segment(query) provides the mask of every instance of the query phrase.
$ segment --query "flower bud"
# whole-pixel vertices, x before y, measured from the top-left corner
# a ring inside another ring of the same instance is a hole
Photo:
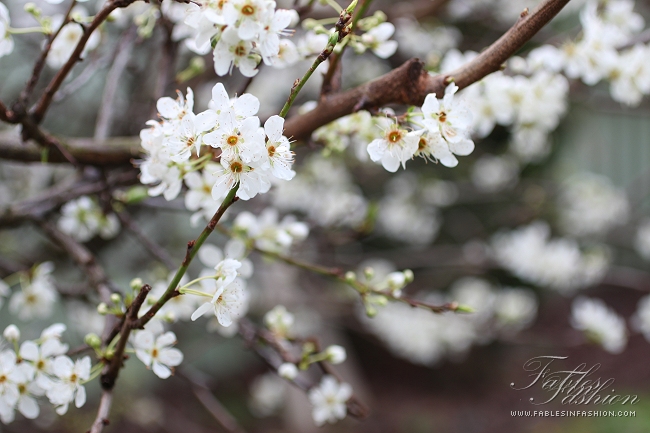
[[[333,364],[339,364],[345,361],[347,356],[346,351],[342,346],[337,345],[333,345],[326,348],[326,353],[328,357],[329,362]]]
[[[19,340],[20,338],[20,332],[17,326],[13,324],[11,324],[4,329],[3,335],[6,340],[10,342],[15,342]]]
[[[291,363],[282,363],[278,369],[278,375],[288,380],[292,380],[296,378],[298,374],[298,369],[295,364]]]
[[[414,279],[414,275],[412,271],[413,270],[407,269],[403,271],[406,283],[411,283]]]
[[[108,314],[108,308],[106,304],[107,303],[101,302],[97,307],[97,311],[100,315],[104,315]]]
[[[35,17],[39,17],[41,14],[41,9],[37,7],[37,5],[31,2],[28,3],[24,5],[24,11],[31,15]]]
[[[372,280],[375,274],[374,268],[370,267],[367,267],[363,270],[366,280]]]
[[[99,348],[101,345],[101,340],[99,336],[93,333],[88,333],[84,338],[85,343],[92,348],[95,349]]]
[[[142,279],[140,278],[136,278],[132,280],[131,279],[130,285],[131,289],[135,291],[140,289],[143,285],[144,284]]]
[[[351,271],[347,271],[345,275],[345,281],[348,283],[354,283],[356,280],[356,274],[353,272]]]
[[[111,293],[110,299],[113,304],[118,305],[120,304],[122,299],[120,295],[117,293],[113,293],[112,295]]]

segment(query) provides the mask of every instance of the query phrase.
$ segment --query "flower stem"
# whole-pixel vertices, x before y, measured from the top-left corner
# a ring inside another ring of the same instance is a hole
[[[141,328],[150,321],[165,303],[178,294],[177,288],[182,278],[185,274],[191,262],[214,229],[217,224],[227,209],[237,200],[236,194],[240,184],[236,184],[223,201],[215,214],[196,240],[188,243],[187,253],[180,267],[174,276],[165,292],[151,308],[141,317],[134,323],[134,328]]]

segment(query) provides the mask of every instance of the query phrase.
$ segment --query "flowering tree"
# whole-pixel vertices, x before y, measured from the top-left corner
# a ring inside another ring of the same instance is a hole
[[[90,432],[100,432],[109,423],[121,369],[139,361],[162,380],[177,375],[189,383],[198,401],[229,431],[242,431],[234,417],[216,400],[202,374],[185,359],[189,349],[195,359],[216,337],[234,337],[258,355],[273,371],[253,381],[251,408],[260,417],[278,410],[288,383],[301,390],[316,425],[369,416],[370,409],[352,389],[360,379],[331,367],[346,362],[348,344],[337,327],[360,329],[409,362],[430,366],[467,354],[472,345],[511,340],[535,324],[539,298],[559,297],[572,303],[568,326],[585,334],[579,344],[591,342],[614,354],[624,352],[629,333],[625,320],[602,300],[579,292],[606,286],[646,287],[650,277],[642,268],[650,258],[650,221],[642,214],[643,195],[634,202],[606,176],[582,172],[557,183],[540,174],[557,153],[551,138],[574,102],[608,88],[607,104],[638,107],[650,90],[650,51],[645,21],[631,0],[583,1],[545,0],[535,7],[506,1],[338,2],[247,0],[106,1],[48,0],[38,3],[0,2],[0,69],[6,81],[1,93],[0,119],[7,128],[0,138],[0,224],[2,231],[0,298],[6,328],[0,352],[0,421],[10,425],[18,413],[33,420],[48,403],[60,416],[86,404],[86,384],[98,381],[101,389]],[[643,297],[629,325],[650,340],[650,298]],[[63,334],[69,326],[80,330],[84,343],[72,349]],[[491,17],[483,32],[459,31],[478,17]],[[201,352],[189,345],[200,338]],[[467,46],[486,47],[478,54]]]

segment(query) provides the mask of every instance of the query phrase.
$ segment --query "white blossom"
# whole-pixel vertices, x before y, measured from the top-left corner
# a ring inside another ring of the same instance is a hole
[[[203,303],[192,315],[191,319],[196,320],[212,309],[220,324],[225,327],[231,326],[242,314],[246,307],[247,301],[247,296],[245,292],[245,282],[241,279],[236,279],[231,283],[226,285],[222,284],[217,284],[217,289],[211,301]]]
[[[11,22],[9,12],[6,6],[2,3],[0,3],[0,57],[2,57],[11,54],[14,48],[14,42],[10,32],[9,31]]]
[[[352,395],[352,387],[346,383],[339,383],[333,376],[324,376],[318,386],[311,389],[308,394],[309,399],[313,407],[312,416],[316,425],[321,426],[327,422],[334,423],[341,419],[344,419],[347,413],[346,402]]]
[[[283,378],[288,380],[292,380],[296,378],[299,372],[295,364],[291,363],[284,363],[279,366],[278,371],[278,375]]]
[[[295,321],[295,318],[293,314],[289,313],[283,305],[278,305],[264,315],[264,324],[275,334],[280,338],[284,338],[291,335],[293,325]]]
[[[380,162],[385,169],[390,172],[396,172],[401,164],[404,169],[406,161],[412,158],[415,153],[418,149],[418,140],[423,131],[408,131],[395,124],[391,124],[384,132],[384,137],[373,140],[368,146],[367,151],[373,161]]]
[[[57,224],[60,230],[73,237],[81,242],[85,242],[98,235],[105,239],[109,239],[116,236],[119,232],[120,226],[119,221],[116,215],[112,213],[104,214],[98,204],[91,198],[87,196],[82,196],[65,204],[61,209],[62,216],[58,220]]]
[[[389,22],[384,22],[364,33],[361,37],[361,43],[371,50],[374,54],[383,59],[387,59],[393,55],[397,49],[398,45],[397,41],[388,39],[393,36],[395,30],[395,26]]]
[[[181,351],[172,347],[177,342],[176,335],[172,332],[167,332],[157,336],[152,332],[146,329],[141,331],[136,332],[133,341],[136,356],[161,379],[165,379],[171,376],[173,371],[173,367],[179,366],[183,359],[183,355]]]
[[[55,265],[51,262],[44,262],[34,268],[31,272],[30,278],[25,281],[21,286],[21,290],[14,292],[9,301],[9,309],[11,313],[16,315],[22,320],[29,320],[35,318],[45,318],[51,315],[54,304],[58,299],[58,293],[55,288],[53,279],[51,275]]]
[[[56,411],[60,416],[67,412],[70,402],[74,401],[76,407],[80,408],[86,403],[86,391],[82,383],[90,378],[91,362],[88,356],[78,359],[74,363],[68,356],[59,356],[54,359],[52,366],[52,371],[55,377],[55,381],[51,387],[46,390],[46,395],[52,404],[57,406]]]
[[[627,333],[624,320],[619,316],[601,300],[591,298],[579,297],[572,303],[571,325],[575,328],[584,332],[589,340],[593,341],[598,344],[602,345],[605,350],[611,353],[621,353],[624,349],[627,343]]]
[[[339,364],[345,361],[347,356],[346,351],[342,346],[336,345],[331,345],[326,348],[325,353],[327,354],[329,362],[333,364]]]
[[[47,65],[55,69],[62,67],[70,58],[75,50],[84,32],[84,29],[81,24],[74,22],[70,22],[62,28],[52,43],[46,59]],[[94,31],[88,39],[81,54],[82,58],[87,53],[97,47],[100,42],[100,32]],[[82,7],[78,6],[73,9],[72,14],[87,18],[88,12]],[[63,16],[57,16],[53,18],[52,27],[57,28],[63,23]]]

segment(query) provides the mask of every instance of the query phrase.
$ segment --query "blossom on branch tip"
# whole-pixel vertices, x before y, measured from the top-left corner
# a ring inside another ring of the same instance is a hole
[[[242,315],[247,303],[247,296],[245,292],[245,282],[240,279],[236,279],[231,283],[226,285],[222,284],[217,284],[217,289],[211,301],[203,303],[192,315],[191,319],[194,321],[212,309],[220,325],[225,327],[229,326]]]
[[[68,356],[57,356],[52,363],[52,371],[55,377],[53,385],[46,391],[46,395],[52,404],[57,406],[56,411],[60,416],[66,413],[70,402],[74,401],[76,407],[80,408],[86,403],[86,391],[82,383],[90,378],[91,364],[90,357],[87,356],[74,362]]]

